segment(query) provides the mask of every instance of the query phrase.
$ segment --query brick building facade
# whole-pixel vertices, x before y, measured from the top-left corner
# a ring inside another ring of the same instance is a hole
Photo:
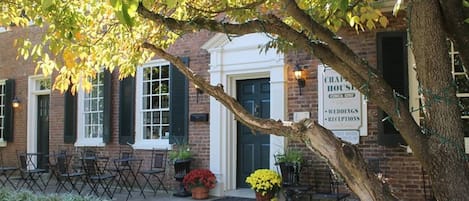
[[[168,50],[176,55],[189,58],[189,65],[191,69],[214,84],[234,77],[233,82],[244,79],[271,78],[270,82],[284,91],[273,91],[271,86],[271,94],[283,93],[283,99],[278,103],[282,108],[271,108],[275,117],[291,122],[295,112],[308,112],[312,119],[318,120],[318,99],[322,96],[318,92],[318,66],[321,62],[308,54],[298,52],[281,55],[271,54],[264,57],[277,56],[276,60],[263,61],[259,60],[243,63],[244,57],[235,58],[227,63],[217,63],[217,47],[232,51],[251,50],[247,47],[258,46],[250,43],[249,37],[242,40],[224,41],[213,41],[213,37],[224,38],[216,34],[202,31],[183,36]],[[15,80],[15,96],[21,101],[20,108],[13,108],[13,138],[1,150],[6,164],[16,165],[16,152],[22,150],[35,151],[36,145],[30,145],[38,140],[32,135],[37,126],[33,119],[37,112],[31,105],[38,106],[31,97],[49,93],[49,126],[48,148],[50,152],[65,149],[74,150],[86,147],[64,142],[65,108],[65,95],[55,90],[35,90],[30,87],[42,86],[37,82],[45,79],[35,75],[35,64],[17,57],[17,51],[14,45],[14,40],[20,37],[33,37],[36,41],[40,39],[41,29],[33,26],[27,29],[13,28],[9,31],[0,33],[0,80]],[[221,108],[206,94],[198,93],[193,84],[188,83],[188,115],[202,113],[210,114],[210,121],[189,121],[189,116],[184,117],[188,120],[188,142],[194,154],[193,168],[202,167],[212,169],[219,179],[218,194],[238,188],[232,174],[236,174],[236,160],[226,161],[232,159],[233,153],[235,143],[229,139],[236,139],[227,127],[233,127],[236,123],[225,123],[231,121],[228,114],[213,110]],[[378,144],[378,136],[380,132],[381,117],[377,106],[367,102],[367,135],[359,137],[359,146],[363,154],[388,180],[396,194],[406,200],[419,201],[425,198],[424,192],[428,192],[428,181],[424,182],[423,171],[418,161],[405,148],[398,146],[390,147]],[[402,15],[396,18],[390,17],[389,28],[379,28],[371,32],[357,33],[353,30],[344,30],[339,33],[351,48],[369,61],[372,66],[377,66],[377,32],[405,32],[406,23]],[[312,184],[318,188],[325,188],[329,185],[327,175],[327,166],[323,159],[311,152],[301,143],[277,137],[270,137],[271,143],[278,143],[270,151],[269,165],[273,169],[273,150],[291,147],[302,150],[308,163],[301,177],[303,182]],[[111,76],[110,140],[106,143],[87,147],[115,157],[121,148],[128,145],[118,143],[121,136],[120,127],[120,82],[117,70]],[[294,65],[307,66],[306,84],[300,95],[292,69]],[[272,71],[252,72],[258,67],[248,68],[256,63],[263,62],[278,70]],[[227,68],[231,65],[240,65],[246,68],[244,72],[231,69],[231,74],[223,74],[222,70],[216,69],[217,65]],[[134,147],[137,156],[149,159],[151,148]],[[170,168],[165,181],[175,186]],[[277,80],[271,80],[275,73],[280,73]],[[239,75],[251,71],[247,76]],[[217,78],[213,75],[224,75]],[[226,86],[227,91],[233,89]],[[130,134],[134,139],[136,134]],[[213,125],[216,121],[220,125]]]

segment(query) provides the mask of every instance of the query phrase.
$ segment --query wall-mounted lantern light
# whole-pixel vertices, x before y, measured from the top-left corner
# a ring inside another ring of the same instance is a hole
[[[196,93],[196,101],[198,104],[199,94],[203,94],[204,93],[202,89],[197,85],[195,85]]]
[[[296,81],[297,79],[299,90],[299,94],[302,95],[301,90],[303,88],[304,88],[306,81],[305,76],[306,78],[306,75],[302,67],[301,67],[297,64],[296,66],[295,64],[294,74]]]
[[[18,97],[14,97],[12,101],[12,107],[14,108],[18,108],[20,105],[20,99],[19,101]]]

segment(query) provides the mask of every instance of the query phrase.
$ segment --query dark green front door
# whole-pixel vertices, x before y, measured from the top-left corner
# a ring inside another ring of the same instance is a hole
[[[250,175],[254,170],[262,168],[269,168],[270,135],[267,135],[259,133],[252,133],[252,130],[238,122],[237,124],[237,188],[244,188],[249,187],[245,181],[246,177]],[[258,117],[265,118],[270,118],[270,88],[269,79],[265,78],[263,79],[257,79],[237,81],[237,96],[238,100],[248,112]]]
[[[47,154],[49,151],[49,95],[39,95],[37,98],[37,133],[37,152],[40,153]],[[42,158],[38,158],[38,164],[41,168],[45,168],[47,163],[47,160]]]

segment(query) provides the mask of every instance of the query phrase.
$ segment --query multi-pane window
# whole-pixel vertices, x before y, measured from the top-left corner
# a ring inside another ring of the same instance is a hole
[[[153,65],[142,67],[142,76],[141,109],[140,107],[142,122],[141,127],[143,140],[160,139],[168,139],[169,135],[169,85],[170,81],[169,76],[169,64],[156,64]]]
[[[459,99],[461,106],[462,106],[461,111],[461,117],[463,121],[465,137],[468,138],[469,136],[469,75],[466,67],[462,65],[462,62],[458,51],[454,47],[453,43],[450,42],[450,48],[449,57],[450,55],[453,77],[457,86],[457,94],[456,94]],[[466,150],[467,153],[469,150]]]
[[[92,89],[89,93],[84,93],[83,102],[82,101],[83,107],[83,111],[84,121],[83,125],[84,129],[84,138],[103,138],[103,125],[104,95],[103,91],[104,85],[104,73],[98,73],[95,79],[91,81],[92,85]]]
[[[0,138],[2,138],[4,137],[5,123],[5,104],[6,100],[5,99],[6,89],[5,82],[0,80]]]

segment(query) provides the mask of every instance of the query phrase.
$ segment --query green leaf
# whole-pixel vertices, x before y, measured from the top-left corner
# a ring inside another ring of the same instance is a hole
[[[54,5],[55,1],[54,3],[54,0],[42,0],[41,2],[42,8],[44,11],[48,9],[49,8]]]
[[[465,0],[463,0],[463,6],[465,7],[469,7],[469,1]]]
[[[177,0],[167,0],[165,1],[169,8],[175,8],[177,5]]]
[[[133,17],[132,18],[136,16],[136,12],[138,8],[139,2],[138,0],[128,0],[129,6],[128,4],[128,9],[127,9],[129,16]]]
[[[463,21],[468,24],[469,24],[469,18],[468,18]]]
[[[341,0],[339,5],[340,9],[340,10],[345,11],[348,9],[348,0]]]

